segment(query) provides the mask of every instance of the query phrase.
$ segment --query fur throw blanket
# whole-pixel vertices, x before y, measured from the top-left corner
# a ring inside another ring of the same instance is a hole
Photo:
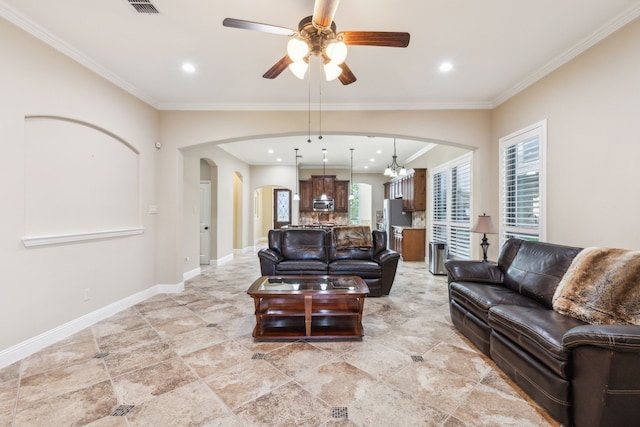
[[[341,227],[334,227],[332,230],[333,245],[337,250],[354,249],[368,249],[372,247],[372,237],[370,229],[368,226],[343,226]]]
[[[553,308],[559,313],[570,316],[591,324],[631,324],[640,325],[640,252],[620,249],[598,248],[584,248],[575,258],[556,289],[553,299]]]

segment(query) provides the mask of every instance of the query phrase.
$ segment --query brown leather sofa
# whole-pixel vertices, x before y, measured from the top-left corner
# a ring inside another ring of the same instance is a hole
[[[314,229],[271,229],[268,234],[268,248],[261,249],[258,253],[262,276],[304,275],[352,275],[362,277],[369,287],[369,296],[380,296],[389,294],[395,277],[399,256],[397,252],[387,249],[386,233],[376,230],[372,231],[372,246],[367,248],[360,248],[338,249],[333,245],[332,230]]]
[[[621,426],[640,425],[640,325],[591,325],[552,310],[552,298],[556,288],[580,248],[511,239],[502,247],[497,263],[453,260],[447,261],[451,321],[478,349],[488,356],[535,401],[559,422],[566,426]]]

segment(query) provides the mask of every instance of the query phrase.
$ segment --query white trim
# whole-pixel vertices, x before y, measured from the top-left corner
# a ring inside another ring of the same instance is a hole
[[[230,262],[233,260],[234,256],[235,255],[231,254],[229,255],[228,255],[219,259],[213,260],[211,260],[211,265],[214,266],[219,266],[226,263]]]
[[[193,278],[196,277],[201,274],[201,268],[199,267],[187,272],[184,272],[183,275],[183,280],[185,281]]]
[[[499,221],[498,232],[500,244],[504,244],[503,237],[504,233],[503,220],[502,216],[503,212],[504,185],[502,176],[504,167],[503,162],[503,153],[505,146],[510,146],[516,144],[528,133],[534,133],[538,135],[540,148],[539,171],[540,217],[538,227],[538,240],[542,242],[546,241],[547,235],[547,198],[546,200],[547,189],[547,119],[542,120],[510,134],[499,139],[498,162],[499,184]]]
[[[1,351],[0,352],[0,369],[29,356],[46,347],[66,338],[143,301],[158,294],[167,293],[181,293],[184,289],[184,282],[173,285],[156,285],[137,293],[127,297],[80,317]]]
[[[112,238],[119,237],[143,234],[144,232],[144,228],[133,228],[129,229],[115,230],[106,231],[82,233],[41,236],[25,236],[22,240],[25,247],[41,246],[46,245],[70,243],[75,242],[89,240]]]

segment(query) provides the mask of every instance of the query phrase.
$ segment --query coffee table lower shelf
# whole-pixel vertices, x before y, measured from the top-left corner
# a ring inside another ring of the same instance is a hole
[[[253,333],[253,337],[257,339],[354,339],[360,339],[363,335],[363,328],[359,318],[356,316],[314,316],[311,325],[310,336],[306,332],[305,316],[266,316],[261,319],[260,324],[255,327]]]

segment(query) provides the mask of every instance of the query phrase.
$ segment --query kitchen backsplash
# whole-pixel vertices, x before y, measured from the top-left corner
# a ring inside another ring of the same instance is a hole
[[[426,227],[426,212],[424,211],[416,211],[412,213],[412,227]]]

